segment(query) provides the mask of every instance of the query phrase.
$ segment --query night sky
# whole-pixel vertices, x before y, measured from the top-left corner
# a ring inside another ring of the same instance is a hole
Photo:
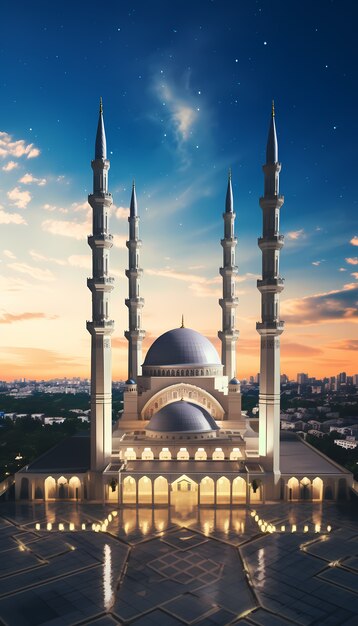
[[[90,251],[85,240],[91,229],[87,198],[92,182],[90,162],[93,157],[99,99],[102,95],[111,171],[109,185],[115,201],[110,225],[116,241],[110,260],[116,283],[111,313],[117,324],[114,339],[114,377],[125,377],[127,310],[124,304],[127,288],[124,272],[126,265],[127,210],[133,177],[136,183],[141,224],[144,310],[143,315],[147,346],[161,333],[180,324],[182,311],[187,325],[204,333],[219,346],[216,335],[220,327],[221,256],[222,222],[228,169],[232,168],[236,220],[239,303],[238,377],[257,373],[259,339],[254,326],[260,315],[260,297],[255,284],[261,270],[261,253],[256,244],[263,225],[258,199],[263,192],[262,171],[272,98],[275,102],[284,205],[281,211],[281,229],[287,240],[281,254],[281,273],[287,279],[280,312],[287,325],[282,338],[282,371],[293,376],[300,370],[319,376],[345,371],[354,375],[354,350],[358,343],[353,323],[356,314],[357,246],[357,55],[356,32],[358,4],[351,1],[228,1],[114,2],[10,2],[2,7],[0,129],[0,277],[1,297],[0,312],[1,378],[89,374],[89,336],[84,327],[91,310],[86,278],[90,273]]]

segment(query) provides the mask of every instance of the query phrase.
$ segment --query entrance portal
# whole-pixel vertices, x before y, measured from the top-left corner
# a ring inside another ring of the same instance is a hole
[[[181,477],[174,481],[171,485],[170,504],[175,507],[176,512],[180,511],[184,514],[186,514],[192,510],[194,506],[198,506],[198,487],[197,483],[185,475],[182,475]]]

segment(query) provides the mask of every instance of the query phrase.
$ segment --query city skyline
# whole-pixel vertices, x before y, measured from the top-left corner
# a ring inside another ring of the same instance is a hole
[[[276,103],[282,193],[285,197],[281,226],[286,241],[281,257],[281,273],[286,281],[281,300],[281,317],[287,322],[282,339],[282,372],[292,377],[309,366],[319,376],[354,370],[357,274],[357,191],[354,185],[354,134],[358,127],[352,100],[356,51],[348,45],[357,8],[348,3],[303,3],[291,13],[283,2],[239,6],[232,2],[200,2],[185,13],[186,3],[169,8],[159,1],[148,7],[140,3],[108,3],[109,12],[98,17],[95,2],[87,3],[85,15],[77,6],[71,9],[71,23],[36,1],[30,7],[20,2],[4,9],[9,23],[16,23],[18,36],[16,55],[10,46],[11,31],[4,33],[2,45],[4,94],[0,103],[0,220],[3,237],[0,249],[2,297],[0,316],[1,378],[51,378],[65,374],[89,377],[90,342],[84,322],[90,318],[90,297],[85,280],[91,273],[87,236],[91,233],[90,210],[86,200],[92,184],[90,162],[93,157],[99,97],[103,96],[110,169],[109,185],[114,201],[110,227],[115,243],[111,256],[111,273],[117,279],[110,310],[116,329],[113,338],[113,379],[124,378],[127,366],[127,311],[124,303],[128,287],[124,272],[127,266],[128,211],[132,179],[136,179],[142,250],[145,343],[143,354],[158,335],[180,325],[182,312],[187,326],[203,333],[221,350],[217,336],[220,324],[222,213],[224,209],[228,170],[231,166],[236,220],[239,306],[238,313],[237,376],[242,379],[259,370],[259,338],[254,327],[260,316],[260,297],[255,285],[262,269],[257,239],[261,234],[261,211],[258,201],[263,192],[263,164],[272,98]]]

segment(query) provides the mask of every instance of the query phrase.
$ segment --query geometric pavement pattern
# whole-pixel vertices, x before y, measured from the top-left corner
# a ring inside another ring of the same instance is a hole
[[[105,532],[92,532],[92,524],[100,524],[114,508],[99,504],[63,503],[39,504],[0,502],[0,624],[6,626],[112,626],[119,624],[141,626],[233,626],[237,624],[241,626],[356,626],[358,622],[358,546],[357,505],[354,501],[349,503],[271,503],[255,506],[260,517],[277,528],[284,524],[288,532],[261,533],[248,509],[239,506],[231,510],[202,510],[185,522],[177,523],[178,518],[157,510],[119,510]],[[53,529],[63,522],[64,530],[45,532],[46,524],[51,522]],[[314,533],[315,524],[321,524],[322,532]],[[69,532],[70,522],[78,531]],[[84,522],[88,531],[79,530]],[[293,523],[297,532],[289,531]]]

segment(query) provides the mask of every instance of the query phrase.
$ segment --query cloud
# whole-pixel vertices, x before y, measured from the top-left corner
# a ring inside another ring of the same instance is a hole
[[[14,169],[18,168],[18,163],[17,163],[14,161],[10,161],[2,167],[2,170],[6,172],[12,171]]]
[[[39,186],[45,186],[47,182],[45,178],[40,179],[35,177],[31,174],[30,173],[26,173],[25,175],[20,178],[18,182],[24,184],[29,184],[33,183],[38,185]]]
[[[161,83],[157,85],[157,91],[163,105],[165,105],[169,111],[176,136],[179,142],[184,142],[188,140],[194,123],[198,115],[197,108],[193,104],[189,102],[189,94],[187,89],[185,96],[177,94],[174,88],[167,83]]]
[[[12,314],[8,313],[0,314],[0,324],[9,324],[20,321],[26,321],[36,319],[56,319],[58,316],[49,316],[43,313],[39,312],[26,312],[19,314]]]
[[[75,202],[71,204],[72,209],[76,212],[84,211],[92,211],[92,210],[87,200],[86,201],[79,203],[80,202]]]
[[[49,212],[54,212],[56,211],[63,214],[66,214],[70,211],[66,208],[60,207],[55,206],[57,205],[52,205],[48,203],[47,203],[43,205],[43,207],[44,209]]]
[[[355,321],[357,317],[357,310],[356,306],[358,293],[358,288],[357,284],[352,283],[346,285],[340,290],[335,290],[310,296],[283,301],[281,308],[282,317],[288,324],[318,324],[335,321],[342,322]]]
[[[37,252],[34,250],[30,250],[29,253],[32,258],[36,261],[45,262],[51,262],[61,266],[66,265],[66,261],[65,260],[48,257],[42,254]]]
[[[68,259],[68,263],[72,266],[82,268],[89,270],[91,269],[91,265],[92,263],[90,254],[86,255],[71,255]]]
[[[123,219],[127,219],[129,215],[129,208],[123,207],[117,207],[115,210],[115,215],[119,220]]]
[[[305,237],[305,234],[304,229],[298,229],[300,230],[292,231],[288,232],[286,236],[288,239],[295,240]]]
[[[353,265],[357,265],[358,263],[358,257],[350,257],[345,259],[348,264]]]
[[[128,342],[126,338],[122,337],[113,337],[111,342],[112,348],[117,349],[128,349]]]
[[[43,269],[31,266],[25,263],[15,262],[17,263],[9,263],[8,266],[11,269],[17,272],[28,275],[37,280],[47,282],[56,280],[53,274],[49,269]]]
[[[347,269],[342,267],[340,267],[338,271],[343,272],[347,271]]]
[[[26,144],[25,140],[21,139],[22,140],[13,141],[12,136],[5,132],[0,132],[0,158],[5,158],[12,157],[19,158],[25,155],[27,159],[37,157],[40,153],[39,149],[35,147],[33,143],[29,144]]]
[[[315,266],[319,266],[321,263],[325,262],[325,259],[323,259],[316,261],[312,262],[312,265]]]
[[[27,225],[27,223],[23,217],[20,214],[16,213],[11,213],[4,211],[0,206],[0,224],[22,224]]]
[[[358,272],[354,272],[350,274],[352,275],[350,276],[353,276],[357,281],[358,279]]]
[[[342,350],[355,351],[355,353],[358,349],[358,339],[344,339],[333,342],[332,344],[326,346],[333,349]]]
[[[91,225],[89,221],[86,221],[81,223],[68,220],[60,221],[62,220],[53,220],[49,219],[43,221],[41,225],[43,230],[52,234],[62,236],[73,238],[77,240],[85,240],[91,229]]]
[[[358,246],[358,236],[354,236],[350,241],[351,244],[355,246]]]
[[[25,209],[29,203],[31,201],[32,197],[29,191],[25,190],[26,191],[21,191],[17,186],[7,193],[8,198],[10,199],[11,203],[19,208]]]
[[[7,249],[4,249],[3,251],[3,255],[13,260],[17,258],[16,257],[15,254],[11,251]]]
[[[281,353],[283,358],[292,358],[314,356],[319,355],[323,353],[323,350],[319,348],[293,342],[289,342],[281,341]]]

